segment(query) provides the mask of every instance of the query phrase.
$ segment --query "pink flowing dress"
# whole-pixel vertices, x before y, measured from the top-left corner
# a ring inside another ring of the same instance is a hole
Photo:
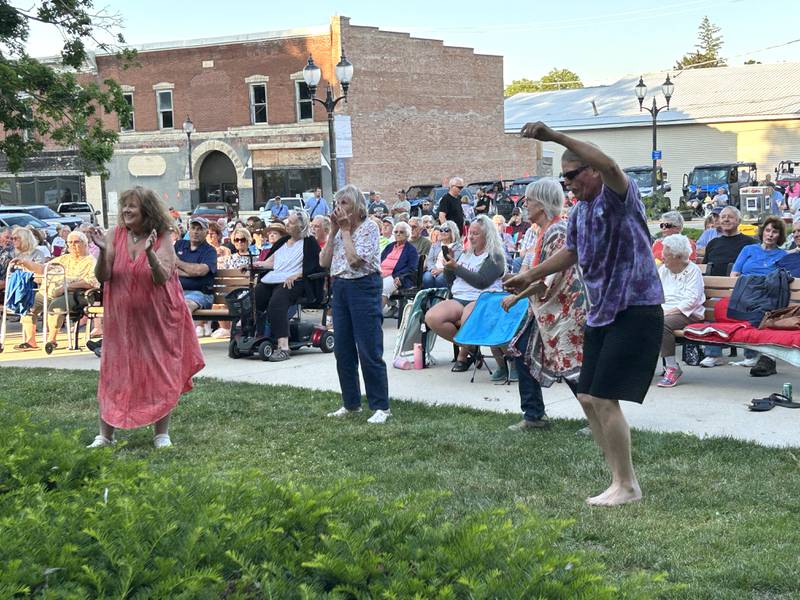
[[[104,284],[104,304],[103,337],[99,383],[97,396],[102,420],[117,428],[129,429],[152,424],[168,414],[176,405],[180,395],[192,390],[192,376],[201,370],[205,365],[189,311],[185,303],[177,272],[173,273],[164,285],[157,285],[152,281],[151,269],[144,251],[133,261],[127,249],[127,229],[117,226],[114,238],[115,256],[110,280]]]

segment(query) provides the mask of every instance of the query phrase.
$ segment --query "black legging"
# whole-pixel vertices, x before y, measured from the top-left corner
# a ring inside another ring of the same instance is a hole
[[[262,313],[266,310],[273,338],[285,338],[289,336],[289,326],[288,309],[303,296],[304,288],[304,282],[296,281],[291,289],[286,288],[283,283],[267,284],[260,282],[255,286],[255,298],[257,310]]]

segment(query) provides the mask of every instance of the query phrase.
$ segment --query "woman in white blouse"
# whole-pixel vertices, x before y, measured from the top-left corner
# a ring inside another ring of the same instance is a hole
[[[391,413],[389,409],[387,372],[383,356],[383,339],[381,298],[383,286],[380,270],[379,228],[377,224],[367,217],[367,207],[362,193],[356,186],[347,185],[336,193],[334,201],[336,208],[332,216],[332,227],[320,258],[321,266],[328,268],[333,279],[333,323],[336,337],[335,352],[343,406],[327,415],[331,417],[345,417],[361,411],[361,394],[358,370],[359,362],[363,373],[369,409],[375,412],[367,421],[373,423],[385,423]]]
[[[296,210],[289,213],[286,224],[287,235],[275,242],[264,261],[255,263],[257,266],[271,269],[255,287],[255,300],[258,311],[266,311],[273,337],[277,340],[277,348],[269,358],[269,362],[280,362],[290,358],[288,309],[302,297],[312,297],[316,295],[314,283],[303,278],[320,271],[320,248],[314,237],[310,235],[308,215],[304,211]]]
[[[704,307],[705,297],[702,273],[697,265],[689,260],[692,251],[692,247],[688,238],[680,233],[663,238],[663,263],[657,268],[663,286],[665,301],[662,307],[664,311],[664,321],[661,353],[666,365],[665,373],[657,385],[661,387],[674,387],[682,373],[675,356],[675,338],[674,331],[683,328],[688,324],[703,321],[705,311]]]

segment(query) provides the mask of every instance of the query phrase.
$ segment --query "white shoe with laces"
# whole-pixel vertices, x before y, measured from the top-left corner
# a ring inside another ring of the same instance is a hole
[[[704,368],[711,368],[725,364],[721,360],[716,357],[707,357],[700,361],[699,365]]]
[[[200,338],[205,337],[205,330],[203,326],[198,324],[195,328],[195,332],[197,337]]]
[[[212,330],[211,323],[209,322],[205,322],[203,326],[205,336],[208,337],[212,335]]]
[[[758,361],[757,357],[753,358],[747,358],[740,361],[731,362],[730,364],[736,366],[750,368],[755,367]]]
[[[154,447],[158,449],[171,447],[172,443],[169,434],[158,434],[154,436],[153,441]]]
[[[376,410],[372,416],[367,420],[368,423],[375,424],[384,424],[391,415],[391,410]]]
[[[230,330],[225,328],[220,327],[212,332],[210,337],[216,339],[225,339],[230,337]]]
[[[110,446],[116,442],[112,439],[110,439],[102,435],[98,435],[94,438],[93,442],[86,446],[86,448],[98,448]]]
[[[327,413],[326,417],[334,417],[339,418],[348,416],[352,414],[360,413],[362,410],[360,407],[356,409],[349,409],[343,406],[335,411]]]

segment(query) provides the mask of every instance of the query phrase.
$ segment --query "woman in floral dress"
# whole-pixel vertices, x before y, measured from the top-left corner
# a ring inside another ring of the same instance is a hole
[[[550,387],[554,382],[564,381],[574,393],[582,364],[583,332],[586,321],[586,297],[578,266],[573,267],[550,276],[515,295],[511,295],[504,299],[503,306],[506,310],[523,298],[529,298],[529,310],[528,321],[521,331],[532,327],[525,355],[525,362],[534,377],[542,387]],[[525,195],[530,222],[538,226],[539,232],[534,249],[533,266],[545,261],[556,253],[565,245],[567,224],[561,217],[564,196],[560,183],[553,178],[543,178],[528,185]],[[516,340],[508,346],[513,353]]]

